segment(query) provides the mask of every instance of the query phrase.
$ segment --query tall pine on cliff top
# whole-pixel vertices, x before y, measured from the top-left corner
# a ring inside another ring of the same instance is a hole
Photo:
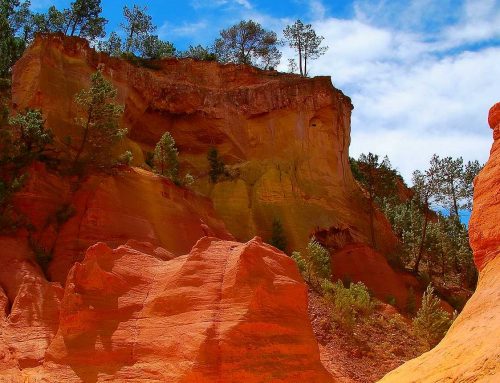
[[[276,67],[279,63],[281,58],[281,53],[278,49],[279,41],[275,32],[266,30],[258,23],[252,20],[247,21],[243,20],[227,29],[220,31],[220,37],[215,41],[214,48],[218,60],[225,63],[228,62],[258,66],[263,69],[268,69],[272,67]]]
[[[91,75],[91,85],[89,89],[85,89],[76,94],[75,101],[78,107],[78,116],[76,120],[77,125],[82,129],[82,135],[77,146],[75,157],[73,161],[73,169],[75,169],[80,165],[109,166],[113,163],[111,152],[114,145],[126,135],[127,130],[119,128],[119,120],[124,110],[123,106],[115,103],[117,92],[110,82],[104,78],[101,71],[98,71]]]
[[[321,46],[324,36],[318,36],[310,24],[304,24],[299,19],[292,25],[288,25],[283,31],[284,36],[290,47],[296,51],[298,58],[299,66],[299,71],[302,76],[307,76],[309,72],[308,69],[308,63],[312,60],[316,59],[325,53],[328,48],[327,46]],[[295,64],[294,61],[289,63],[292,68]]]

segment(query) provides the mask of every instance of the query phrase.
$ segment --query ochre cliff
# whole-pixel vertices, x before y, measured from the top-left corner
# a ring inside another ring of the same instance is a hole
[[[81,260],[88,247],[102,241],[113,247],[121,245],[130,240],[149,243],[151,246],[164,248],[163,257],[168,258],[187,253],[198,239],[206,235],[212,235],[224,239],[232,239],[231,235],[227,232],[222,221],[216,218],[211,202],[206,198],[186,189],[177,187],[170,181],[139,168],[121,168],[114,174],[95,174],[78,183],[78,188],[74,191],[74,182],[67,177],[62,177],[53,172],[47,171],[43,165],[36,164],[28,170],[29,177],[23,190],[17,194],[14,202],[20,212],[26,216],[31,224],[30,240],[40,250],[53,255],[48,270],[50,280],[64,283],[67,273],[74,263]]]
[[[493,130],[494,141],[489,159],[484,168],[476,178],[474,184],[474,200],[473,211],[469,225],[470,242],[473,250],[476,264],[480,272],[478,285],[475,292],[453,324],[444,339],[431,351],[405,364],[382,379],[382,383],[417,382],[421,383],[448,382],[500,382],[500,349],[499,345],[500,333],[500,198],[500,103],[497,103],[490,111],[488,122]]]
[[[320,363],[317,344],[307,314],[307,290],[292,259],[256,238],[245,244],[204,237],[193,248],[189,254],[165,261],[133,242],[113,250],[102,242],[90,247],[82,263],[76,263],[69,273],[64,290],[44,280],[37,268],[30,263],[28,250],[11,239],[0,238],[0,243],[11,261],[0,269],[12,274],[15,268],[22,268],[23,272],[15,271],[18,280],[0,273],[1,284],[19,290],[7,318],[7,310],[1,312],[0,359],[0,381],[19,382],[102,382],[106,381],[137,382],[329,382],[333,381]],[[7,308],[8,296],[16,292],[0,290],[0,302]],[[31,289],[37,291],[30,295],[26,292]]]
[[[350,118],[352,107],[350,99],[333,87],[329,77],[306,78],[242,66],[174,59],[149,63],[147,68],[95,52],[84,40],[53,35],[39,37],[15,66],[13,73],[13,108],[20,111],[27,107],[42,108],[47,126],[54,131],[61,144],[67,136],[76,136],[74,120],[75,107],[72,100],[76,92],[88,85],[90,74],[100,68],[108,79],[117,87],[119,100],[126,106],[121,125],[129,129],[128,139],[122,147],[133,151],[136,165],[143,164],[145,153],[150,152],[165,130],[171,132],[179,149],[183,172],[189,172],[197,178],[194,189],[211,198],[216,211],[232,234],[239,240],[245,241],[257,235],[269,240],[273,219],[280,219],[283,224],[290,250],[303,249],[311,234],[319,228],[346,227],[355,232],[358,240],[371,243],[368,214],[368,205],[352,176],[348,162],[348,148],[350,140]],[[235,179],[209,184],[207,152],[215,146],[227,165],[231,167]],[[392,249],[396,240],[384,216],[378,213],[375,225],[377,247],[384,253]]]

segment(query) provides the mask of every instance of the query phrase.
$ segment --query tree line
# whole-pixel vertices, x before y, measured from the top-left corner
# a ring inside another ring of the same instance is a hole
[[[111,32],[107,39],[105,28],[108,21],[102,15],[101,0],[76,0],[66,9],[60,10],[51,5],[45,14],[30,11],[30,1],[10,0],[0,0],[0,77],[5,78],[9,75],[11,68],[34,38],[36,33],[62,33],[68,36],[78,36],[86,39],[98,50],[114,56],[136,57],[144,59],[157,59],[169,57],[180,57],[250,65],[263,69],[274,69],[280,64],[282,54],[279,48],[287,44],[295,53],[296,58],[290,59],[288,64],[290,72],[306,76],[310,73],[310,63],[325,53],[328,47],[322,45],[324,38],[316,34],[311,24],[305,24],[300,20],[286,26],[283,32],[283,39],[278,38],[276,32],[267,30],[254,20],[243,20],[236,24],[220,31],[219,36],[212,45],[206,46],[199,45],[191,46],[185,51],[177,51],[173,43],[161,39],[156,33],[157,29],[146,8],[136,5],[123,7],[123,21],[120,25],[120,30]]]
[[[473,287],[477,276],[473,262],[472,252],[469,245],[467,227],[460,221],[460,211],[472,210],[473,188],[473,180],[483,166],[477,161],[469,161],[465,163],[461,157],[456,158],[433,155],[426,170],[413,172],[412,185],[407,195],[401,195],[403,191],[408,189],[403,179],[392,166],[387,156],[382,159],[377,155],[370,153],[361,155],[358,160],[350,159],[352,172],[356,180],[363,186],[368,196],[372,242],[375,248],[373,218],[375,209],[380,208],[389,220],[395,233],[400,241],[400,247],[392,259],[396,264],[409,269],[416,275],[425,275],[428,280],[437,277],[443,282],[447,280]]]

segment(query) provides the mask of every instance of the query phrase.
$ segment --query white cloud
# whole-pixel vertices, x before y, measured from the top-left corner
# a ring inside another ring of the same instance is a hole
[[[313,22],[316,31],[325,37],[325,43],[331,47],[326,54],[311,64],[311,75],[331,74],[334,85],[351,97],[355,108],[352,117],[351,155],[356,157],[361,153],[371,151],[381,155],[388,154],[394,166],[399,168],[406,180],[410,181],[412,170],[426,168],[432,154],[462,156],[466,160],[477,159],[484,162],[487,158],[492,140],[486,121],[489,107],[500,99],[500,46],[479,46],[472,50],[462,47],[450,27],[444,27],[445,33],[439,29],[431,37],[427,31],[394,28],[389,25],[377,26],[367,18],[339,19],[329,17]],[[473,11],[463,6],[462,15],[456,25],[467,23],[472,13],[479,19],[491,16],[492,8],[486,7]],[[288,58],[294,53],[287,49],[280,69],[284,69]],[[483,35],[490,39],[495,33],[491,31]]]
[[[246,9],[252,9],[253,7],[249,0],[191,0],[191,6],[196,9],[205,8],[215,8],[223,6],[240,6]]]
[[[208,27],[208,23],[204,20],[194,22],[190,23],[184,23],[180,25],[172,25],[166,21],[159,29],[159,37],[168,39],[170,35],[171,36],[178,37],[195,37],[202,34],[204,30]]]
[[[450,26],[443,31],[443,36],[448,45],[452,47],[462,44],[473,43],[495,39],[500,39],[500,0],[467,0],[464,5],[460,23]]]

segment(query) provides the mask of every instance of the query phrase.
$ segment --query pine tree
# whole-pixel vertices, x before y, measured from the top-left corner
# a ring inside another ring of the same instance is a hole
[[[24,113],[20,113],[13,117],[9,118],[9,124],[14,137],[13,141],[16,146],[17,157],[16,162],[23,164],[39,158],[44,152],[47,146],[53,142],[53,135],[51,131],[46,129],[44,125],[44,120],[40,110],[32,110],[28,109]]]
[[[101,0],[77,0],[70,4],[70,9],[65,10],[64,13],[66,17],[65,34],[71,36],[79,36],[87,39],[91,41],[105,36],[105,25],[108,21],[100,15],[102,11],[101,4]]]
[[[445,335],[453,321],[449,314],[440,307],[440,300],[435,296],[433,287],[430,283],[423,295],[421,308],[418,311],[416,316],[413,320],[413,325],[415,333],[419,337],[431,348],[435,346]]]
[[[121,24],[126,33],[126,37],[124,51],[128,53],[136,53],[141,51],[145,40],[149,36],[157,29],[153,24],[151,16],[147,14],[147,7],[142,8],[136,5],[131,8],[125,6],[123,10],[124,16],[126,20],[125,23]]]
[[[315,60],[325,53],[328,47],[321,45],[325,37],[317,35],[311,24],[304,24],[298,19],[293,25],[289,25],[283,30],[284,36],[290,47],[296,51],[298,56],[299,68],[300,74],[303,76],[308,76],[308,64],[311,60]]]
[[[79,92],[75,96],[75,102],[78,108],[79,115],[76,119],[77,124],[82,130],[82,136],[78,145],[73,163],[73,170],[81,163],[86,165],[103,166],[110,166],[113,162],[111,151],[114,145],[126,135],[127,130],[119,128],[119,120],[124,110],[123,106],[115,103],[117,91],[108,80],[106,80],[100,70],[91,75],[91,85],[89,89],[85,89]]]
[[[169,132],[165,132],[155,147],[153,160],[154,168],[157,173],[166,177],[178,185],[179,181],[179,170],[178,151],[176,147],[175,141]]]
[[[214,50],[217,57],[221,62],[230,62],[257,66],[263,69],[267,69],[277,66],[281,58],[281,54],[278,49],[279,41],[275,32],[265,30],[260,24],[252,20],[247,20],[234,25],[227,29],[220,31],[220,37],[215,41]]]

